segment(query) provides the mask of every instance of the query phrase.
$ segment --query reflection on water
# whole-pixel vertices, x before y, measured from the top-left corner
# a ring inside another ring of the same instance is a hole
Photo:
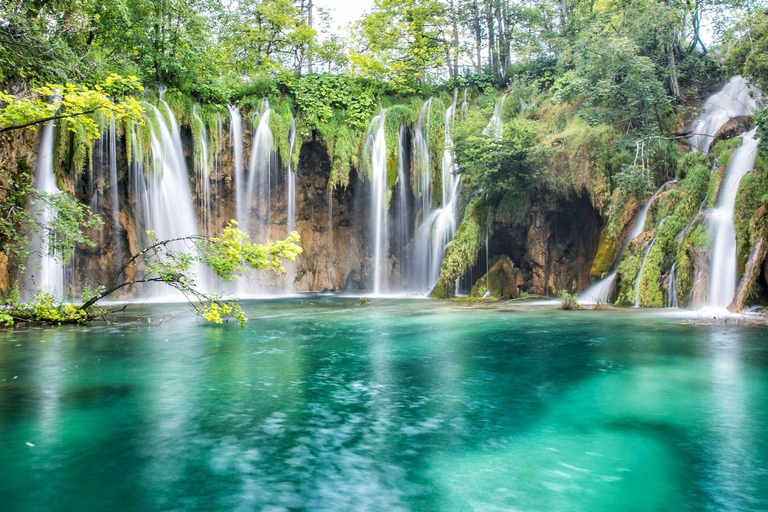
[[[117,326],[24,330],[0,333],[0,494],[9,510],[47,510],[69,502],[74,509],[149,510],[668,510],[672,509],[753,510],[768,507],[767,458],[768,353],[763,329],[737,327],[678,325],[674,319],[630,312],[563,312],[531,308],[507,312],[463,308],[440,302],[393,300],[357,307],[354,300],[321,299],[250,303],[248,327],[203,325],[180,306],[153,306],[149,313],[177,313],[173,321],[160,325],[132,322]]]

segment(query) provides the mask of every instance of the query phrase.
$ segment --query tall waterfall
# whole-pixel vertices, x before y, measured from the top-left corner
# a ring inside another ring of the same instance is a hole
[[[209,140],[206,125],[200,117],[198,113],[198,105],[196,104],[193,109],[193,121],[199,124],[200,130],[200,140],[195,142],[200,145],[198,160],[196,163],[196,175],[199,191],[198,195],[199,199],[198,211],[201,218],[200,224],[202,228],[202,232],[207,235],[212,234],[212,210],[210,184]]]
[[[48,248],[47,240],[35,237],[31,242],[31,247],[33,255],[28,264],[30,272],[31,286],[26,286],[28,293],[34,293],[35,287],[40,288],[57,298],[62,299],[65,293],[65,278],[64,267],[59,255],[51,252]],[[60,194],[57,184],[53,166],[54,130],[53,124],[49,123],[42,128],[39,145],[38,160],[35,172],[33,185],[36,190],[44,194]],[[36,222],[45,225],[50,224],[54,219],[54,213],[49,209],[38,202],[32,205],[32,214]],[[40,231],[46,233],[45,229]]]
[[[598,302],[607,302],[613,287],[619,263],[630,242],[644,231],[648,213],[655,199],[664,189],[668,185],[675,182],[677,180],[671,180],[661,185],[651,197],[640,212],[627,239],[620,250],[613,268],[610,274],[587,287],[578,297],[579,302],[583,304],[595,304]]]
[[[395,216],[395,227],[398,253],[397,258],[400,263],[400,267],[401,289],[405,288],[406,279],[409,274],[408,260],[406,248],[410,240],[411,234],[408,204],[408,190],[410,187],[409,175],[407,171],[409,160],[406,148],[406,143],[408,136],[408,131],[404,123],[402,123],[398,132],[398,154],[397,177],[397,196]]]
[[[432,183],[432,173],[429,148],[430,118],[432,97],[425,102],[420,111],[414,130],[412,146],[414,166],[417,178],[417,193],[421,199],[422,224],[430,212],[432,205],[431,189]]]
[[[366,138],[366,147],[370,163],[371,197],[371,218],[373,258],[373,294],[380,294],[387,290],[388,260],[387,227],[388,200],[387,177],[387,155],[385,135],[385,111],[384,109],[371,121]]]
[[[157,239],[169,239],[199,234],[198,226],[189,184],[189,179],[177,123],[171,108],[162,98],[161,93],[160,101],[166,113],[166,117],[155,105],[145,104],[150,114],[155,116],[155,123],[149,123],[151,139],[151,156],[149,172],[134,173],[134,187],[144,194],[135,199],[145,208],[144,224],[139,226],[139,233],[146,229],[153,231]],[[206,273],[202,265],[196,265],[195,271],[198,286],[202,289],[207,289],[209,285]],[[136,170],[143,170],[142,166],[134,164]],[[163,294],[167,288],[162,288]]]
[[[269,124],[271,111],[269,102],[265,97],[260,104],[258,116],[258,123],[254,131],[251,149],[249,171],[244,199],[245,203],[244,217],[237,219],[243,231],[255,236],[259,242],[266,234],[266,230],[271,218],[271,193],[273,166],[277,164],[274,139]],[[252,209],[255,200],[256,202],[259,224],[256,232],[251,225]],[[238,212],[242,208],[238,206]]]
[[[289,150],[288,161],[286,167],[287,222],[287,235],[296,229],[296,170],[292,168],[292,159],[296,138],[296,119],[292,118],[289,135]]]
[[[96,143],[93,170],[89,170],[91,173],[89,187],[91,208],[95,212],[101,212],[98,189],[99,182],[106,181],[103,185],[108,191],[111,213],[109,221],[112,230],[115,260],[113,264],[117,269],[121,265],[123,254],[122,240],[120,234],[120,216],[118,170],[117,165],[117,146],[116,125],[114,119],[110,119],[107,123],[104,132]],[[101,242],[105,242],[102,237]],[[93,174],[94,169],[96,174]]]
[[[502,115],[504,103],[508,94],[503,94],[496,100],[492,117],[488,124],[484,130],[483,134],[497,139],[501,139],[503,135],[503,130]]]
[[[444,115],[444,148],[441,166],[440,185],[440,206],[435,208],[423,198],[426,193],[432,194],[432,183],[423,182],[421,193],[422,197],[422,221],[418,227],[414,239],[414,284],[418,291],[429,292],[435,285],[439,278],[443,252],[457,230],[457,215],[460,183],[453,157],[453,144],[451,132],[456,106],[457,93]],[[424,149],[419,147],[419,135],[414,138],[414,160],[418,162],[416,156]],[[430,168],[427,160],[418,171],[421,176],[430,174]],[[417,133],[420,128],[417,123]],[[425,134],[423,140],[427,140]]]
[[[691,135],[688,140],[694,150],[708,153],[713,137],[720,128],[732,117],[748,115],[755,106],[755,101],[750,94],[752,90],[744,77],[734,75],[722,89],[708,98],[701,107],[703,113],[700,117],[691,127]]]
[[[243,164],[243,140],[242,117],[239,109],[235,106],[229,106],[230,124],[229,135],[230,133],[230,145],[232,149],[232,153],[235,200],[235,212],[236,220],[240,223],[249,216],[244,198],[246,185],[245,182],[245,170]]]
[[[759,140],[755,139],[756,128],[742,135],[743,142],[741,146],[734,152],[721,188],[716,208],[710,214],[711,226],[714,242],[712,255],[708,299],[708,306],[716,308],[726,308],[734,298],[738,279],[736,237],[734,223],[734,209],[736,197],[741,179],[753,169]]]

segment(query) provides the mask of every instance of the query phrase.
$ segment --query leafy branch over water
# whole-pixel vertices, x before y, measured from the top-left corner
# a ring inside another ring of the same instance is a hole
[[[219,237],[191,236],[162,240],[156,240],[147,247],[130,257],[116,273],[108,284],[101,286],[92,294],[85,293],[81,305],[65,304],[56,304],[51,295],[43,292],[39,293],[32,302],[24,304],[19,301],[17,293],[8,300],[4,309],[0,309],[0,323],[7,325],[31,323],[55,324],[68,323],[82,323],[105,317],[106,312],[96,307],[99,302],[125,288],[144,283],[163,283],[179,291],[186,299],[195,313],[211,322],[219,324],[228,318],[232,318],[242,325],[247,321],[237,299],[200,289],[197,281],[196,270],[206,267],[225,282],[230,282],[251,271],[281,274],[285,272],[284,261],[292,261],[302,252],[297,231],[284,240],[259,244],[249,242],[247,234],[239,230],[235,221],[230,221]]]

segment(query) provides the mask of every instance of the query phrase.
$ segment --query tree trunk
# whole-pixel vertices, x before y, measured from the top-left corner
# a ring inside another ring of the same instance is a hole
[[[480,74],[482,71],[482,58],[481,54],[482,44],[482,30],[480,18],[480,13],[477,0],[474,0],[473,5],[473,29],[475,37],[476,51],[476,73]]]
[[[452,27],[453,59],[453,76],[457,77],[459,73],[458,67],[459,45],[458,20],[458,13],[455,7],[454,0],[450,0],[450,7]]]
[[[307,15],[308,25],[310,29],[313,27],[313,0],[308,0],[307,11]],[[311,46],[310,42],[308,49],[307,55],[308,63],[308,73],[311,74],[313,73],[313,60]]]
[[[676,69],[676,65],[674,51],[674,47],[673,42],[670,41],[668,44],[668,61],[670,84],[671,91],[676,98],[681,101],[685,100],[680,91],[679,86]]]
[[[499,67],[496,44],[495,33],[495,25],[493,7],[494,0],[485,0],[486,14],[486,21],[488,32],[488,43],[489,63],[491,67],[491,72],[494,77],[498,76]]]

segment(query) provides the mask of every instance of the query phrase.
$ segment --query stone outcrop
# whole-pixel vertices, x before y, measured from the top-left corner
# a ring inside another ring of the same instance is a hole
[[[472,297],[481,298],[487,295],[491,298],[517,298],[520,294],[520,287],[523,283],[522,270],[515,268],[514,264],[507,255],[502,255],[495,258],[488,273],[477,280],[472,289],[470,295]]]
[[[744,274],[738,286],[735,296],[728,309],[733,312],[740,312],[746,307],[748,300],[758,284],[761,272],[766,263],[766,256],[768,256],[768,237],[765,232],[757,241],[751,250],[749,258],[746,264]]]
[[[714,147],[717,142],[737,137],[750,130],[754,124],[754,120],[752,116],[735,116],[730,119],[717,131],[713,137],[712,143],[710,147]]]
[[[695,261],[693,283],[690,306],[694,309],[698,309],[704,307],[707,303],[711,262],[711,258],[710,251],[705,247],[697,247],[693,249]]]

